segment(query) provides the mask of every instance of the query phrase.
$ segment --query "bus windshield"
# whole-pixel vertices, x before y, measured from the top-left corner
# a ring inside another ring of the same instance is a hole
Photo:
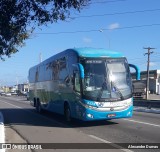
[[[132,86],[130,73],[128,64],[126,58],[106,58],[104,59],[83,59],[82,58],[81,63],[84,67],[84,78],[82,82],[83,90],[83,95],[86,99],[90,99],[100,101],[114,101],[126,99],[132,96]]]

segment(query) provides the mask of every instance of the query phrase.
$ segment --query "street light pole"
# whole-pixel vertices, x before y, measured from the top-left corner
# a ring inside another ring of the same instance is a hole
[[[111,43],[109,37],[105,34],[103,29],[100,29],[99,32],[104,33],[108,40],[108,46],[110,50]]]
[[[39,61],[41,64],[42,60],[42,54],[40,52],[39,57]]]

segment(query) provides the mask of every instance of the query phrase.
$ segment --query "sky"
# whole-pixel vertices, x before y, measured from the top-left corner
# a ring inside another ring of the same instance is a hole
[[[129,63],[137,65],[141,71],[146,71],[147,67],[147,55],[143,55],[149,50],[143,48],[150,47],[155,48],[150,56],[150,70],[160,69],[160,19],[159,21],[160,13],[160,0],[92,0],[90,5],[86,6],[81,12],[72,11],[70,18],[65,21],[58,21],[57,23],[49,24],[47,26],[37,27],[33,34],[29,39],[25,41],[25,46],[24,46],[18,50],[20,51],[13,55],[9,58],[5,58],[5,61],[0,61],[0,86],[10,86],[15,85],[19,83],[26,83],[28,78],[28,72],[29,68],[33,66],[50,57],[60,52],[69,48],[81,47],[104,48],[110,50],[121,52],[128,60]]]

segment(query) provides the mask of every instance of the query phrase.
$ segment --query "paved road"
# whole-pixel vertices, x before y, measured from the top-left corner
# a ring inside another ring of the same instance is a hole
[[[4,116],[4,122],[6,129],[6,133],[8,137],[6,142],[16,142],[14,137],[14,141],[10,141],[10,132],[11,130],[18,134],[20,139],[19,138],[18,143],[21,139],[23,142],[30,143],[110,143],[114,143],[113,146],[122,145],[116,143],[154,143],[160,143],[160,114],[147,113],[139,112],[134,112],[133,118],[129,119],[123,119],[106,121],[90,122],[80,122],[76,121],[69,125],[65,123],[62,116],[51,113],[45,113],[42,115],[36,113],[34,109],[29,103],[29,102],[21,98],[13,97],[15,98],[7,97],[0,97],[0,110]],[[104,151],[108,151],[105,149],[99,150],[83,150],[88,152],[91,151],[97,151],[99,152]],[[144,151],[141,149],[134,149],[133,151]],[[133,150],[129,150],[123,149],[120,151],[131,151]],[[72,149],[67,151],[76,151]],[[63,150],[55,150],[58,151],[65,151]],[[113,151],[119,151],[118,149]],[[151,151],[156,151],[154,150],[148,150]],[[82,149],[78,151],[83,151]]]

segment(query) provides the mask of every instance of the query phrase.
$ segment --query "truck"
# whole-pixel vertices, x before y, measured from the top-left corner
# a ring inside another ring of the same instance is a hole
[[[133,88],[133,97],[136,98],[142,98],[143,99],[145,97],[146,93],[146,80],[134,80],[133,82],[132,80]]]

